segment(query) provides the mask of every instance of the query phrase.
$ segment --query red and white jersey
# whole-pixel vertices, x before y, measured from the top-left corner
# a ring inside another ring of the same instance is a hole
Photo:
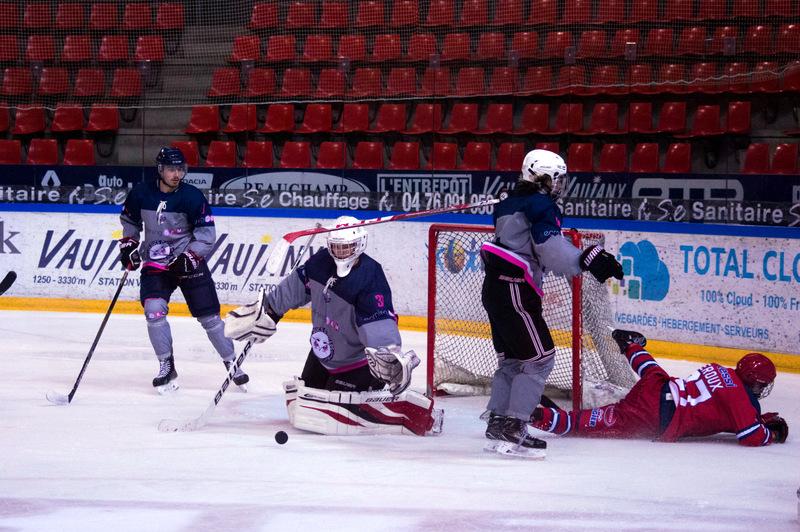
[[[670,389],[677,407],[671,421],[660,439],[664,441],[675,441],[680,438],[705,436],[721,432],[735,433],[740,444],[748,446],[757,446],[768,445],[771,441],[770,431],[761,423],[760,408],[757,401],[748,391],[734,370],[715,364],[708,364],[684,379],[670,378]]]

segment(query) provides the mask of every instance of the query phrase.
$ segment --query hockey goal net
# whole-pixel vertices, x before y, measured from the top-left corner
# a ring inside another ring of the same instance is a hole
[[[446,393],[456,395],[488,395],[492,376],[498,366],[486,313],[481,303],[481,289],[484,273],[479,251],[482,243],[493,237],[493,226],[434,224],[429,229],[429,266],[427,364],[429,393]],[[611,336],[611,308],[606,285],[599,283],[590,275],[577,276],[571,280],[548,273],[543,282],[543,311],[556,347],[555,365],[547,382],[549,393],[559,390],[572,399],[573,408],[584,408],[616,401],[635,383],[636,378]],[[603,243],[604,238],[601,233],[568,230],[563,233],[580,248]]]

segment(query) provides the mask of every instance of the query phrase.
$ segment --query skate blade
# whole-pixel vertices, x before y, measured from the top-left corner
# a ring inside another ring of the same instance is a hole
[[[543,449],[532,449],[523,447],[519,447],[514,443],[502,441],[489,441],[484,447],[484,451],[489,452],[493,452],[505,457],[522,458],[532,460],[544,460],[546,457],[546,451]]]
[[[159,395],[170,395],[179,389],[179,384],[173,380],[166,384],[159,386],[154,387]]]
[[[247,384],[242,384],[240,385],[236,385],[239,390],[244,393],[248,393],[248,389]]]
[[[69,396],[61,394],[54,391],[49,391],[46,393],[46,397],[49,402],[56,405],[65,405],[69,404]]]

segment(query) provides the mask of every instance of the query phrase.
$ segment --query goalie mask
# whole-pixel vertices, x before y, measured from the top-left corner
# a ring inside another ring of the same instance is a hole
[[[771,360],[762,354],[758,353],[749,353],[739,360],[735,369],[736,373],[742,381],[753,393],[758,399],[762,399],[768,396],[773,387],[776,376],[776,369]]]
[[[521,175],[522,180],[538,185],[539,189],[555,198],[559,197],[563,192],[567,174],[566,164],[561,156],[553,152],[546,150],[536,149],[529,152],[525,157],[522,164]]]
[[[328,234],[327,244],[328,252],[335,261],[337,269],[337,276],[342,278],[347,276],[360,255],[366,250],[367,240],[367,232],[363,227],[357,226],[334,231]],[[349,216],[342,216],[336,219],[335,224],[352,224],[360,222],[356,218]]]

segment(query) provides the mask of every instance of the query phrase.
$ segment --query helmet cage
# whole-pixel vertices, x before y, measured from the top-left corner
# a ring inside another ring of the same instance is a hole
[[[338,277],[346,277],[349,273],[361,254],[366,250],[367,242],[367,234],[363,227],[356,226],[342,229],[328,233],[327,246],[328,252],[336,264],[337,270]],[[347,216],[343,216],[336,219],[337,224],[350,224],[359,223],[356,218]]]

